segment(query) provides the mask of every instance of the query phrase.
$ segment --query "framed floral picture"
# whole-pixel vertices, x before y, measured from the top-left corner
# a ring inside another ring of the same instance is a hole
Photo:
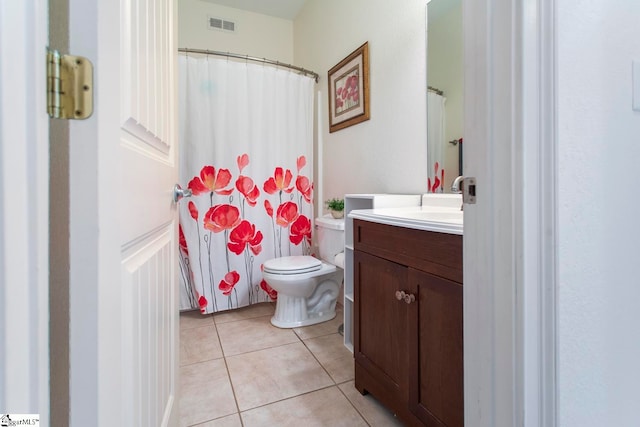
[[[328,71],[329,123],[331,133],[364,121],[369,120],[369,83],[368,42],[365,43]]]

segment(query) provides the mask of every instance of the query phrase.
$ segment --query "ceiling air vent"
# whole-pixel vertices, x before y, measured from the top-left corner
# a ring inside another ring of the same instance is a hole
[[[214,17],[208,16],[208,28],[214,30],[219,30],[229,32],[236,32],[236,26],[235,22],[226,20],[221,18]]]

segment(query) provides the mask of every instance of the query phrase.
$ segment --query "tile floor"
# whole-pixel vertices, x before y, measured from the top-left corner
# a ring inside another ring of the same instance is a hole
[[[185,312],[180,315],[180,412],[181,426],[219,427],[252,426],[402,426],[400,422],[370,395],[363,396],[354,388],[353,355],[343,346],[343,337],[336,332],[342,321],[341,308],[334,320],[316,325],[292,329],[279,329],[269,323],[276,304],[263,303],[242,309],[205,316],[197,312]]]

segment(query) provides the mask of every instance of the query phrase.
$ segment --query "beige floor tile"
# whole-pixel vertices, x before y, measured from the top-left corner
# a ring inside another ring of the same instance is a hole
[[[237,413],[237,409],[225,364],[223,358],[184,366],[180,368],[180,426],[190,426],[221,417]]]
[[[238,414],[234,414],[228,416],[217,419],[200,424],[193,427],[242,427],[242,423]]]
[[[254,318],[225,323],[217,325],[218,332],[223,350],[226,357],[276,346],[298,342],[299,340],[293,331],[289,329],[280,329],[270,324],[270,316],[263,316]]]
[[[275,309],[275,303],[271,303],[265,302],[238,309],[220,312],[216,313],[213,317],[216,324],[224,323],[269,315],[273,316]]]
[[[191,311],[184,311],[180,313],[180,329],[183,330],[196,327],[212,325],[213,321],[213,315],[209,314],[204,316],[199,310],[193,310]]]
[[[366,423],[340,391],[335,386],[281,401],[241,413],[242,420],[245,427],[262,426],[295,427],[300,426],[311,427],[315,426],[348,427],[366,426]]]
[[[239,355],[226,358],[238,405],[241,411],[253,408],[287,398],[333,385],[333,382],[304,345],[300,342]]]
[[[213,359],[218,359],[223,357],[222,350],[218,337],[215,325],[211,322],[210,326],[203,326],[194,328],[184,329],[180,331],[180,364],[181,366]]]
[[[398,419],[394,417],[393,413],[380,404],[372,395],[368,394],[364,396],[355,388],[354,381],[351,381],[338,386],[340,389],[358,411],[372,427],[404,426]]]
[[[354,363],[353,354],[343,345],[343,337],[335,332],[332,334],[305,340],[304,343],[327,371],[335,382],[338,384],[354,379]]]
[[[343,311],[342,307],[336,307],[336,317],[332,320],[317,324],[298,328],[294,328],[295,333],[303,340],[320,336],[333,334],[338,332],[338,328],[343,322]]]

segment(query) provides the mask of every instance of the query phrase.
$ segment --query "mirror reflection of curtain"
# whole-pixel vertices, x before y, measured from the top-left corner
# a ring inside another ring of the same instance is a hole
[[[427,94],[427,99],[428,103],[427,108],[428,149],[427,153],[429,165],[428,178],[428,187],[429,192],[443,192],[444,186],[444,172],[443,165],[444,159],[445,133],[445,110],[446,98],[429,90]]]

